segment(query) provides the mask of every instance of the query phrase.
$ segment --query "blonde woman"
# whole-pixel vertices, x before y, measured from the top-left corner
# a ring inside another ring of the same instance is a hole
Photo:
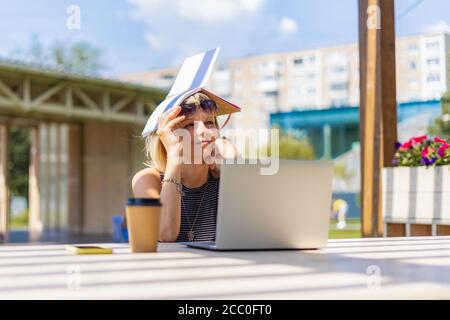
[[[217,104],[207,96],[201,93],[196,93],[183,101],[180,106],[169,109],[158,118],[158,129],[146,137],[145,145],[150,162],[150,167],[140,171],[133,177],[132,184],[133,192],[135,197],[159,197],[163,205],[162,211],[159,240],[163,242],[194,241],[215,241],[215,236],[220,175],[220,164],[212,163],[203,157],[200,164],[196,162],[180,163],[179,158],[182,145],[174,130],[181,128],[190,134],[191,155],[194,155],[194,148],[201,144],[202,154],[206,150],[216,150],[217,154],[211,154],[216,158],[236,158],[238,154],[233,146],[227,140],[220,138],[217,117]]]

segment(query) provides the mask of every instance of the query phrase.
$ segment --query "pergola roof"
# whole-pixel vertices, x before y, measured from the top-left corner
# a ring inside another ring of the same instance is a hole
[[[19,73],[32,74],[40,76],[45,76],[74,81],[80,81],[94,85],[106,86],[110,87],[127,89],[140,91],[148,93],[166,95],[167,93],[165,90],[158,88],[123,81],[118,79],[95,76],[65,71],[58,70],[55,68],[48,66],[26,63],[16,60],[4,59],[0,58],[0,70],[7,70]]]
[[[48,118],[107,121],[138,124],[144,124],[155,107],[166,96],[166,91],[157,88],[105,78],[91,76],[61,71],[41,66],[0,59],[0,115],[18,115],[29,118]]]

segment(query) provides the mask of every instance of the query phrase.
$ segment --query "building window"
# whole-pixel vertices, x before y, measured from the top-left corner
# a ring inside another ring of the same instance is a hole
[[[337,91],[348,90],[348,86],[349,87],[347,82],[343,83],[331,83],[330,86],[330,90],[333,91]]]
[[[439,82],[440,80],[440,75],[438,74],[428,74],[427,78],[427,82]]]
[[[264,94],[266,97],[278,97],[278,93],[279,95],[278,91],[265,91]]]
[[[310,64],[311,63],[315,63],[316,59],[316,57],[314,56],[310,56],[309,59]]]
[[[431,58],[427,59],[427,65],[438,65],[439,63],[439,58],[437,57],[433,57],[435,58]]]
[[[165,74],[167,75],[163,75],[162,78],[162,79],[167,80],[173,80],[174,78],[174,76],[169,74]]]
[[[336,73],[343,73],[347,71],[347,67],[342,65],[340,66],[335,66],[330,68],[331,72]]]
[[[408,82],[408,85],[410,89],[416,89],[420,86],[419,85],[418,81],[414,79],[410,79]]]
[[[272,75],[265,75],[261,77],[260,76],[260,81],[273,81],[278,80],[278,77],[276,75],[270,74]]]
[[[417,44],[410,44],[408,47],[408,51],[413,52],[419,51],[418,50],[419,48]]]
[[[338,107],[347,106],[348,104],[348,103],[347,99],[335,99],[331,100],[331,107]]]
[[[413,61],[412,60],[409,64],[409,69],[412,70],[416,70],[417,68],[417,63]]]
[[[303,58],[296,58],[298,59],[294,59],[293,63],[295,64],[293,65],[303,65],[304,61]]]
[[[316,89],[314,88],[308,88],[307,91],[308,94],[311,95],[315,94],[316,93]]]
[[[432,49],[439,48],[439,41],[434,41],[430,42],[427,42],[426,44],[426,48],[428,49]]]

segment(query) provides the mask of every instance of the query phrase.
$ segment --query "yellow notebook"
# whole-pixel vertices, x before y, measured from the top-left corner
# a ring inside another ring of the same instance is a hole
[[[112,254],[113,250],[110,248],[102,247],[102,246],[82,245],[66,245],[66,250],[76,254]]]

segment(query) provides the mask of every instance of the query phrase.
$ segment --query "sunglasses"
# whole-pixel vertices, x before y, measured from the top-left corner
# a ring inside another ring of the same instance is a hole
[[[214,113],[216,112],[218,108],[216,103],[212,100],[208,100],[204,99],[206,100],[201,100],[200,105],[201,109],[205,112],[210,113]],[[181,106],[182,110],[181,111],[181,115],[185,115],[187,117],[195,113],[197,109],[197,104],[195,103],[182,103]]]

